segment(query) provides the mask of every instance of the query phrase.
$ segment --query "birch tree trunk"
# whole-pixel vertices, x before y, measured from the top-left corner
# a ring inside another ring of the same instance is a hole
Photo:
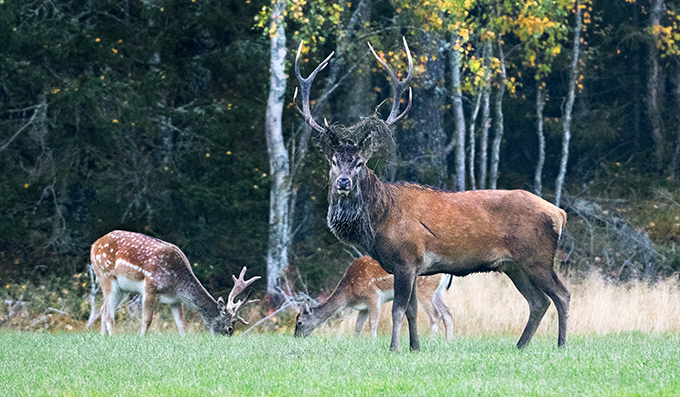
[[[669,170],[671,179],[677,179],[678,167],[680,160],[680,56],[675,56],[675,82],[674,93],[676,110],[675,114],[676,120],[676,145]]]
[[[490,189],[497,189],[498,172],[500,157],[500,150],[503,134],[503,117],[502,102],[505,89],[506,71],[504,54],[502,44],[502,37],[499,33],[497,43],[501,71],[499,84],[495,104],[495,111],[496,115],[495,122],[495,135],[492,144],[492,149],[490,167]]]
[[[544,92],[540,82],[538,81],[536,103],[537,124],[538,144],[538,159],[535,174],[534,182],[535,194],[541,197],[542,187],[542,172],[545,161],[545,138],[543,128],[543,112],[545,101],[545,92]]]
[[[490,93],[491,89],[490,85],[490,81],[488,81],[484,89],[482,98],[483,106],[480,137],[479,163],[480,167],[479,180],[479,185],[480,189],[485,189],[487,180],[488,158],[488,133],[491,125],[490,110]]]
[[[483,90],[480,90],[475,96],[475,101],[470,119],[468,138],[469,142],[468,146],[469,150],[468,165],[469,169],[470,185],[471,190],[476,190],[475,165],[475,140],[476,142],[475,135],[476,120],[480,108]]]
[[[286,0],[275,0],[272,6],[270,33],[271,42],[270,49],[270,91],[267,104],[265,129],[270,165],[271,184],[270,199],[269,232],[269,244],[267,256],[267,294],[273,298],[278,296],[277,287],[284,270],[288,265],[288,251],[290,240],[289,216],[290,170],[289,157],[284,142],[282,130],[282,115],[286,82],[285,64],[286,48],[286,39],[283,21],[286,4]]]
[[[565,178],[569,152],[569,143],[571,134],[570,130],[571,124],[572,111],[575,98],[576,81],[578,77],[578,63],[580,43],[580,32],[582,28],[582,10],[580,6],[579,0],[575,1],[577,9],[576,14],[576,25],[574,31],[574,46],[570,77],[568,96],[567,102],[565,106],[563,122],[563,134],[562,154],[559,173],[556,182],[556,196],[555,205],[559,207],[561,198],[561,194]]]
[[[462,55],[459,48],[460,44],[460,38],[457,34],[452,37],[451,48],[452,90],[455,121],[455,160],[456,178],[455,187],[457,191],[465,191],[465,122],[462,99],[461,78],[461,69]]]
[[[651,134],[654,143],[655,155],[655,166],[658,171],[662,170],[664,159],[664,146],[663,137],[661,129],[661,117],[659,109],[658,97],[659,87],[659,52],[656,43],[658,39],[658,34],[653,34],[652,38],[653,40],[649,45],[649,53],[648,55],[649,65],[647,87],[647,110],[652,129]],[[660,25],[661,12],[664,5],[662,0],[650,0],[650,25],[653,29]]]
[[[447,41],[443,39],[433,38],[427,34],[421,39],[423,55],[427,58],[424,71],[416,76],[413,85],[419,87],[419,93],[413,97],[413,104],[408,117],[411,122],[403,124],[402,132],[399,136],[399,149],[408,153],[410,166],[404,170],[403,179],[417,180],[422,183],[443,188],[447,182],[448,176],[446,158],[447,139],[444,123],[442,108],[446,99],[443,83],[445,76],[446,64],[442,55],[445,53]]]
[[[480,189],[485,189],[487,178],[488,156],[488,133],[490,126],[490,114],[491,68],[491,58],[493,46],[491,40],[487,40],[485,44],[484,53],[484,63],[486,71],[485,78],[485,85],[482,91],[482,101],[483,105],[480,138],[479,163],[480,167],[479,184]]]

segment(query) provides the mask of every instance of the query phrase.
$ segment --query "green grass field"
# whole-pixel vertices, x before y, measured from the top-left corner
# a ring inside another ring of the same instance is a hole
[[[0,333],[0,396],[101,396],[164,395],[187,396],[225,395],[373,395],[444,396],[459,395],[510,396],[636,396],[641,395],[680,396],[680,336],[676,334],[621,333],[602,336],[577,336],[570,338],[566,349],[557,349],[555,337],[536,337],[526,350],[518,351],[514,346],[516,337],[457,337],[451,341],[426,337],[421,338],[421,352],[387,352],[389,338],[313,337],[299,340],[287,335],[248,335],[229,338],[198,334],[181,337],[175,334],[134,335],[128,334],[104,337],[94,333],[50,334],[27,333]],[[409,346],[405,337],[401,344]]]

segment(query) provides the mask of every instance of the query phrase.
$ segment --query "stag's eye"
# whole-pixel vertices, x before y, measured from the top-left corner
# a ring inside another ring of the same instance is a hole
[[[332,165],[337,167],[337,165],[338,165],[336,160],[334,158],[332,161]]]
[[[234,327],[228,327],[227,330],[229,333],[232,333],[234,329],[232,328]]]
[[[302,321],[298,321],[297,325],[300,326],[302,326]]]
[[[364,164],[364,162],[363,161],[359,161],[356,165],[356,168],[361,168]]]

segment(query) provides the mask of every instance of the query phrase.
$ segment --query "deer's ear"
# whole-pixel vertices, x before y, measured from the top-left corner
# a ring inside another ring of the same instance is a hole
[[[218,310],[221,312],[226,312],[226,305],[222,297],[219,297],[217,301],[218,306]]]

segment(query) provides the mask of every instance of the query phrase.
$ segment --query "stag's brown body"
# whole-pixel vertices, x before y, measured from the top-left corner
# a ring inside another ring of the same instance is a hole
[[[409,72],[404,81],[398,81],[395,74],[371,48],[376,59],[388,72],[392,81],[393,107],[387,120],[383,121],[374,115],[351,127],[331,125],[320,126],[312,119],[309,103],[310,86],[317,73],[327,64],[329,57],[306,79],[301,78],[296,58],[296,73],[302,89],[302,114],[309,125],[319,132],[314,144],[331,164],[327,223],[334,234],[344,242],[361,244],[384,269],[394,275],[393,331],[390,350],[398,350],[400,329],[405,314],[408,320],[411,350],[419,349],[416,321],[417,317],[417,276],[440,273],[462,276],[475,272],[498,271],[507,274],[529,304],[531,314],[517,345],[521,349],[530,341],[552,300],[556,306],[559,324],[558,345],[563,346],[566,340],[570,294],[553,270],[553,261],[561,233],[566,221],[566,213],[550,203],[526,191],[482,190],[453,193],[411,183],[384,183],[365,165],[385,137],[390,135],[390,125],[400,119],[410,106],[410,98],[405,112],[399,113],[401,94],[412,74],[413,65],[405,39],[404,44],[409,62]]]
[[[414,276],[444,273],[461,276],[477,272],[497,271],[506,273],[530,304],[530,318],[517,346],[521,348],[529,342],[550,303],[548,296],[555,302],[559,316],[559,328],[558,345],[564,345],[570,295],[553,270],[553,260],[562,229],[566,222],[566,213],[545,200],[523,190],[481,190],[454,193],[410,183],[384,183],[369,169],[365,167],[355,176],[357,188],[348,194],[338,193],[336,184],[332,184],[329,193],[330,206],[327,221],[334,234],[343,241],[364,246],[372,257],[376,258],[383,268],[395,276],[395,307],[412,303],[408,298],[417,287],[413,282]],[[393,350],[397,349],[401,317],[397,310],[397,318],[393,318]],[[416,332],[409,319],[412,348],[418,349]]]
[[[359,311],[355,327],[355,336],[359,336],[368,319],[372,336],[376,337],[382,304],[391,301],[394,296],[394,276],[385,271],[376,260],[368,256],[363,256],[353,261],[329,298],[317,307],[306,308],[297,315],[295,336],[307,336],[336,312],[345,308],[350,307]],[[439,323],[443,322],[447,338],[451,338],[453,334],[453,326],[452,315],[449,308],[443,300],[442,294],[450,281],[450,276],[438,275],[419,277],[417,283],[418,287],[417,298],[428,316],[432,333],[437,334]]]

